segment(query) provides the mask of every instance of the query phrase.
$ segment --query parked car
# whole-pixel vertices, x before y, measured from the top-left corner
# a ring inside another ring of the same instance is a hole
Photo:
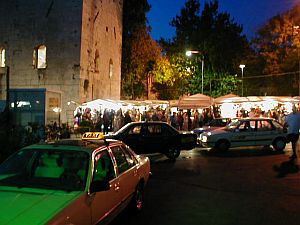
[[[168,158],[172,159],[176,159],[180,154],[180,150],[189,150],[194,148],[197,144],[197,135],[190,132],[185,132],[181,133],[174,128],[165,122],[153,121],[148,122],[133,122],[128,124],[123,127],[119,131],[107,137],[115,139],[121,140],[132,148],[137,154],[155,153],[159,152],[165,154]]]
[[[275,150],[280,151],[284,150],[287,142],[287,135],[286,131],[280,123],[274,119],[270,118],[241,118],[233,121],[225,127],[205,132],[200,135],[200,138],[202,146],[210,148],[214,148],[221,151],[226,151],[231,147],[254,146],[268,146],[272,145]]]
[[[0,165],[0,198],[1,224],[28,224],[32,225],[43,224],[55,225],[70,224],[84,225],[91,224],[106,224],[110,221],[126,206],[130,203],[132,208],[136,210],[142,210],[144,188],[149,179],[150,163],[148,157],[136,155],[130,148],[120,141],[112,140],[98,140],[101,134],[97,133],[85,133],[82,140],[65,140],[50,144],[37,144],[26,147],[15,153]]]
[[[200,134],[206,131],[210,131],[221,127],[224,127],[231,122],[232,118],[214,118],[216,119],[212,119],[207,125],[205,125],[202,127],[195,128],[193,131],[193,133],[197,134],[197,142],[200,146]]]

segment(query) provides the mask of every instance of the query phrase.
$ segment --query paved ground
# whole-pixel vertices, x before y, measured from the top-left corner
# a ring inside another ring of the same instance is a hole
[[[300,174],[298,170],[299,157],[296,161],[288,161],[291,154],[291,149],[289,145],[284,153],[277,153],[270,149],[235,149],[225,154],[210,153],[202,149],[196,149],[187,152],[183,152],[178,160],[171,162],[161,155],[151,155],[152,169],[153,175],[147,187],[145,194],[145,208],[139,215],[132,215],[127,210],[114,220],[112,224],[147,225],[216,225],[300,225]]]

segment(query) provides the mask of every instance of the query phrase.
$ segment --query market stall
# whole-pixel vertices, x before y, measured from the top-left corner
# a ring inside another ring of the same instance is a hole
[[[186,96],[185,96],[179,99],[177,107],[180,109],[192,109],[207,108],[213,105],[213,98],[209,96],[201,94],[194,94],[196,95]]]

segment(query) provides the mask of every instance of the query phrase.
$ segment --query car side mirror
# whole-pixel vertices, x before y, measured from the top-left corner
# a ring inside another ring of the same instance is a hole
[[[103,191],[106,191],[110,189],[110,185],[109,181],[105,180],[100,181],[100,180],[96,181],[93,181],[90,186],[90,191],[91,193]]]

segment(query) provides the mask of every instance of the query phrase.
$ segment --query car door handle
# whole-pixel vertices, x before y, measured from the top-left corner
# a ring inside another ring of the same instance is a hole
[[[120,187],[119,184],[115,184],[114,187],[115,191],[119,191]]]

